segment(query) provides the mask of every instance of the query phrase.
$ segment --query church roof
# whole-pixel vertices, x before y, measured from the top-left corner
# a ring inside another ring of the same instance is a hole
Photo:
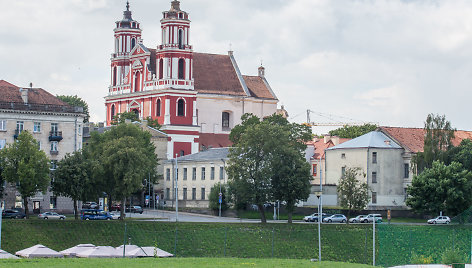
[[[43,89],[39,88],[24,88],[28,90],[28,103],[33,104],[43,104],[63,106],[69,106],[69,105]],[[4,80],[0,80],[0,102],[4,102],[23,103],[21,96],[21,92],[19,91],[19,87],[8,82]]]
[[[246,84],[249,90],[251,96],[259,98],[276,99],[276,98],[261,77],[255,76],[242,76],[241,81],[239,79],[238,72],[233,64],[229,55],[223,55],[204,53],[198,53],[194,52],[193,55],[194,89],[200,93],[209,94],[219,94],[235,96],[247,96],[242,83]]]

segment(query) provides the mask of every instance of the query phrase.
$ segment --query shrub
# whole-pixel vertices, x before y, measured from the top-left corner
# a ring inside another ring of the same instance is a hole
[[[412,253],[411,260],[411,264],[429,264],[433,263],[433,257],[431,256],[425,257],[427,256],[421,255],[419,255],[415,253]]]
[[[445,264],[461,263],[465,263],[467,260],[467,256],[463,254],[462,254],[456,249],[449,249],[445,250],[442,256],[442,263]]]

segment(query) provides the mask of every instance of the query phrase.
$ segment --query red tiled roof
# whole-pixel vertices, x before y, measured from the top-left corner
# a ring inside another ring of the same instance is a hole
[[[248,88],[252,96],[259,97],[257,98],[275,99],[261,77],[257,76],[251,76],[243,75],[243,77]]]
[[[69,105],[48,92],[40,88],[28,88],[28,103],[35,104],[43,104],[63,106],[69,106]],[[19,87],[12,84],[4,80],[0,80],[0,102],[10,102],[23,103],[19,89]]]
[[[193,67],[195,86],[195,90],[202,93],[218,94],[222,94],[240,96],[244,96],[246,95],[231,61],[229,55],[221,55],[202,53],[197,53],[193,52]]]
[[[203,148],[215,148],[228,147],[232,146],[232,142],[229,139],[229,134],[221,134],[205,133],[201,133],[199,139],[200,146]]]
[[[315,138],[315,140],[307,143],[309,143],[314,145],[315,149],[314,154],[312,157],[315,159],[319,159],[321,157],[323,160],[325,157],[325,149],[335,146],[335,145],[332,140],[333,139],[329,139],[325,144],[324,139],[325,138],[321,138],[319,139]],[[350,140],[351,139],[343,138],[339,138],[339,143],[337,144],[340,144]]]
[[[422,128],[411,128],[391,127],[387,127],[384,126],[379,129],[394,139],[407,149],[415,153],[419,152],[423,152],[424,148],[424,142],[425,130]],[[454,132],[455,137],[452,142],[454,146],[458,146],[463,139],[472,139],[472,131],[458,130]]]

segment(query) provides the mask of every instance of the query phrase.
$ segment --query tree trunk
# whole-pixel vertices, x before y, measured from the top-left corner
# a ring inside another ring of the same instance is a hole
[[[111,211],[112,201],[112,195],[108,194],[108,211]]]
[[[27,197],[23,198],[24,201],[23,202],[25,207],[25,211],[26,219],[29,219],[29,212],[28,205],[28,201]]]
[[[265,210],[263,204],[259,204],[257,205],[261,216],[261,223],[265,224],[267,221],[265,215]]]
[[[292,217],[294,209],[294,205],[289,202],[287,202],[286,207],[287,212],[288,216],[288,223],[291,224],[292,222]]]
[[[124,220],[125,218],[125,210],[126,202],[126,198],[123,198],[122,201],[122,203],[120,207],[120,216],[121,220]]]
[[[78,215],[79,217],[78,212],[78,203],[76,199],[74,199],[73,202],[74,210],[74,214],[75,220],[78,220],[79,219]]]

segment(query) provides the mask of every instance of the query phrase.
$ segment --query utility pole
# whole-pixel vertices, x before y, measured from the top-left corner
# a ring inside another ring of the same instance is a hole
[[[177,186],[178,178],[178,162],[177,157],[178,159],[178,154],[176,154],[175,157],[175,168],[174,172],[175,182],[175,192],[176,210],[176,222],[178,222],[178,184]]]

